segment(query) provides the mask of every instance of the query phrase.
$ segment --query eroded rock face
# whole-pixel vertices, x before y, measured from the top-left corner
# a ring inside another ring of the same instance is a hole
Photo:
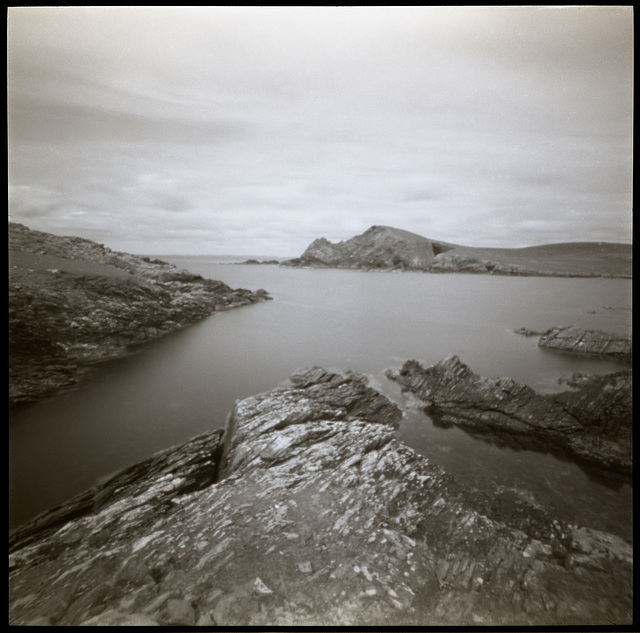
[[[543,274],[538,271],[526,269],[520,266],[507,264],[453,252],[447,252],[439,254],[435,257],[431,271],[444,273],[451,272],[455,272],[509,275],[539,275]]]
[[[631,474],[632,466],[631,408],[632,396],[631,371],[624,371],[581,381],[576,390],[558,394],[540,395],[529,387],[508,378],[486,378],[477,375],[456,356],[451,356],[431,367],[425,368],[415,361],[407,361],[400,370],[388,370],[387,375],[423,401],[440,422],[454,424],[475,432],[511,437],[521,445],[533,449],[551,450],[560,447],[575,457],[622,473]]]
[[[297,266],[381,269],[428,270],[434,260],[435,252],[446,248],[446,246],[410,232],[386,226],[372,226],[362,234],[338,243],[332,243],[323,237],[313,241],[300,258],[284,262],[285,265]]]
[[[557,522],[515,489],[498,489],[493,498],[463,487],[394,437],[401,412],[357,375],[314,368],[292,376],[291,385],[238,402],[225,427],[222,451],[217,436],[205,435],[114,476],[82,509],[51,526],[45,519],[23,527],[13,536],[10,560],[10,624],[231,626],[307,625],[588,624],[632,622],[632,550],[621,538]]]
[[[587,330],[575,327],[555,327],[541,334],[538,343],[539,347],[560,351],[575,353],[601,355],[614,358],[630,359],[632,355],[632,338],[612,334],[599,330]]]
[[[282,262],[282,266],[303,267],[324,267],[375,270],[399,270],[428,271],[434,273],[462,273],[525,276],[597,277],[631,277],[632,247],[626,244],[614,244],[601,242],[552,244],[534,247],[516,248],[493,248],[471,247],[433,240],[411,232],[387,226],[374,225],[362,234],[334,244],[325,238],[315,239],[300,257]]]
[[[79,380],[94,362],[118,357],[128,352],[131,348],[201,319],[216,311],[249,304],[269,297],[265,291],[234,290],[220,281],[208,280],[164,262],[113,251],[91,241],[73,237],[58,237],[9,223],[10,258],[9,282],[10,394],[10,405],[37,400]]]

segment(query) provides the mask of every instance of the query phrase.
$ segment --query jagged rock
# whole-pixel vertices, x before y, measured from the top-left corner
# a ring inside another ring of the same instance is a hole
[[[131,510],[120,502],[133,497],[139,499],[146,512],[169,513],[178,507],[181,496],[208,486],[216,480],[222,446],[220,441],[222,429],[197,436],[180,446],[159,452],[148,459],[126,468],[112,475],[94,487],[73,497],[64,503],[42,513],[22,526],[13,529],[9,541],[9,551],[18,546],[22,547],[60,528],[74,519],[107,507],[118,508],[126,515]],[[133,554],[147,543],[144,539],[132,545]]]
[[[413,233],[387,226],[372,226],[362,234],[345,241],[334,244],[323,238],[315,239],[300,257],[283,263],[289,266],[316,266],[350,268],[385,269],[429,270],[436,254],[448,248],[446,244],[433,241]]]
[[[199,320],[217,311],[269,299],[267,291],[234,290],[220,281],[208,280],[161,261],[113,251],[91,241],[73,237],[60,237],[28,229],[21,225],[9,223],[9,277],[10,405],[37,400],[79,380],[88,372],[92,363],[121,356],[136,346]]]
[[[521,248],[487,248],[463,246],[429,239],[411,232],[387,226],[373,226],[362,234],[334,244],[325,238],[315,239],[300,257],[284,261],[280,265],[295,267],[325,267],[373,270],[413,270],[437,273],[475,273],[501,275],[538,276],[599,277],[631,277],[632,245],[598,242],[554,244]]]
[[[558,394],[540,395],[529,387],[508,378],[486,378],[477,375],[456,356],[451,356],[431,367],[425,368],[415,361],[407,361],[400,370],[388,370],[387,376],[401,384],[403,388],[424,401],[431,415],[441,423],[458,425],[470,431],[500,437],[523,448],[550,450],[560,448],[577,458],[629,475],[632,469],[631,407],[632,395],[630,370],[583,380],[577,390]]]
[[[454,252],[445,252],[435,256],[431,270],[433,272],[454,272],[499,274],[504,275],[531,275],[540,274],[539,271],[529,270],[516,265],[510,265]]]
[[[598,330],[587,330],[575,327],[555,327],[541,334],[537,345],[545,348],[560,351],[585,354],[593,354],[622,359],[630,359],[632,355],[632,338],[613,334]]]
[[[18,626],[40,621],[55,625],[102,624],[207,624],[221,626],[387,625],[496,625],[629,624],[632,620],[632,547],[613,536],[564,524],[514,490],[496,490],[492,497],[462,486],[394,436],[401,411],[357,375],[313,369],[295,374],[289,385],[238,402],[229,417],[220,449],[217,437],[208,434],[133,467],[106,482],[100,497],[51,524],[41,519],[14,532],[10,554],[9,623]],[[204,468],[206,477],[193,476]]]
[[[528,337],[539,336],[538,346],[555,351],[603,356],[609,358],[624,360],[630,360],[632,356],[632,336],[625,336],[608,333],[601,330],[588,330],[571,326],[563,327],[557,326],[544,331],[537,331],[524,328],[516,329],[515,333]]]

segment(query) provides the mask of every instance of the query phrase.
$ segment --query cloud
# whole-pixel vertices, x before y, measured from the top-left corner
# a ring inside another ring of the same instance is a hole
[[[449,242],[494,246],[534,243],[560,233],[565,241],[601,234],[615,241],[630,241],[632,150],[633,14],[625,7],[277,7],[22,7],[9,10],[8,49],[11,218],[105,242],[107,235],[115,248],[137,252],[228,252],[296,255],[314,238],[346,239],[374,224],[389,224]]]

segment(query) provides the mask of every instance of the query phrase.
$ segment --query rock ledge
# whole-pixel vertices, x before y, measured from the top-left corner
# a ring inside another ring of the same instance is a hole
[[[440,469],[397,440],[395,433],[401,414],[397,407],[372,389],[358,375],[313,368],[293,375],[291,384],[238,402],[229,416],[222,440],[219,433],[207,434],[155,456],[120,473],[69,506],[21,527],[12,535],[10,561],[10,625],[172,625],[177,626],[362,625],[497,625],[626,624],[632,621],[632,549],[618,537],[557,521],[515,489],[497,489],[492,497],[462,487]]]
[[[558,449],[582,461],[628,475],[632,473],[632,371],[623,371],[603,376],[584,377],[572,383],[576,390],[541,396],[529,387],[508,378],[487,378],[478,376],[454,354],[426,369],[416,361],[407,361],[400,370],[389,370],[386,375],[424,402],[430,414],[442,424],[455,424],[475,434],[497,437],[516,446],[553,452]]]

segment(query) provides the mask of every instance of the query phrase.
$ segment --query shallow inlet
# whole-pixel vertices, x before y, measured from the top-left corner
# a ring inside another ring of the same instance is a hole
[[[536,340],[514,334],[516,328],[543,330],[556,325],[573,325],[622,333],[629,332],[631,317],[631,282],[627,280],[495,277],[488,276],[289,269],[272,266],[225,266],[211,258],[163,258],[234,287],[267,288],[274,300],[219,314],[142,349],[134,356],[104,364],[81,388],[15,411],[10,426],[10,524],[15,525],[93,485],[99,478],[204,431],[221,427],[235,400],[274,388],[300,367],[312,365],[353,369],[369,376],[374,385],[401,404],[406,404],[397,387],[385,378],[384,371],[412,357],[428,366],[454,352],[477,373],[488,376],[509,376],[545,393],[562,389],[556,381],[577,371],[599,373],[621,369],[619,363],[550,352],[536,347]],[[614,488],[610,482],[598,481],[574,464],[532,451],[516,451],[477,440],[457,428],[441,429],[420,411],[409,410],[398,433],[404,441],[461,479],[490,491],[496,485],[519,486],[564,519],[616,532],[630,540],[632,532],[632,493],[630,482]]]

